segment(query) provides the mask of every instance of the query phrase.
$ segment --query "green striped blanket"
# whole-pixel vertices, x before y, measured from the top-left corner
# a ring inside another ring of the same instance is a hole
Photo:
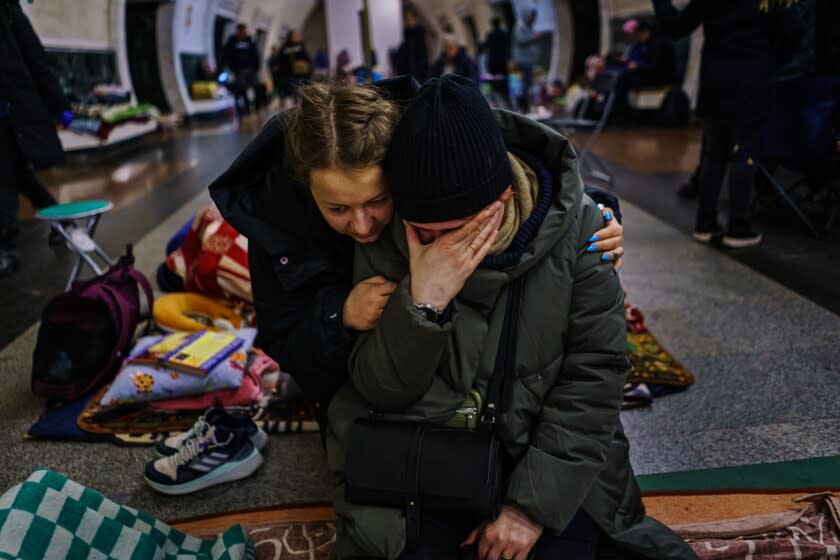
[[[142,512],[114,503],[102,495],[59,474],[45,469],[38,469],[25,482],[12,488],[0,497],[0,559],[15,559],[30,560],[51,559],[188,560],[254,560],[253,544],[244,529],[238,525],[233,526],[217,539],[202,540],[178,531]]]

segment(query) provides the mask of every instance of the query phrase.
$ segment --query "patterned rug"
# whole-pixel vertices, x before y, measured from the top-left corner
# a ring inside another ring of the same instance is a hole
[[[645,497],[644,502],[649,514],[678,532],[703,560],[785,560],[789,558],[840,558],[840,498],[828,492],[804,497],[801,493],[767,494],[757,493],[726,493],[699,496],[692,494]],[[231,526],[238,523],[245,527],[254,542],[257,560],[335,560],[335,533],[334,514],[329,506],[319,505],[306,507],[280,508],[203,518],[171,523],[174,528],[201,538],[215,537]]]
[[[667,350],[661,344],[645,325],[643,312],[625,300],[625,319],[627,331],[627,353],[632,369],[624,389],[623,410],[648,406],[658,397],[685,390],[696,382],[693,374]]]
[[[332,507],[323,504],[314,506],[284,507],[255,511],[198,518],[173,523],[172,527],[201,538],[214,537],[233,525],[238,523],[247,529],[255,547],[255,560],[334,560],[336,532]]]

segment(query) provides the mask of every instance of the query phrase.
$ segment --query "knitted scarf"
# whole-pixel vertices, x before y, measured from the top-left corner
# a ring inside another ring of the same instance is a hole
[[[539,181],[534,170],[513,154],[507,153],[513,173],[513,195],[507,201],[503,210],[503,216],[498,235],[488,254],[498,254],[504,252],[509,246],[520,227],[532,214],[539,192]]]

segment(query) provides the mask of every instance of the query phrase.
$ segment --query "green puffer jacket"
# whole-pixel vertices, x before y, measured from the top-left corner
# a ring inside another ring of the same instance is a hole
[[[622,545],[655,559],[697,558],[679,536],[646,515],[629,461],[629,446],[619,421],[623,385],[630,369],[627,359],[622,287],[610,267],[601,265],[599,254],[585,253],[586,241],[603,223],[598,207],[584,193],[574,152],[566,138],[528,119],[497,110],[506,145],[524,150],[544,161],[554,177],[554,201],[538,233],[516,265],[504,270],[478,269],[456,297],[453,319],[442,327],[414,312],[409,292],[408,255],[404,227],[396,217],[377,243],[358,247],[354,274],[357,280],[380,274],[399,283],[374,331],[360,335],[350,360],[351,381],[340,390],[329,407],[328,460],[334,483],[334,501],[338,519],[338,558],[396,558],[405,546],[404,516],[400,510],[347,504],[343,499],[343,464],[348,431],[355,419],[366,416],[370,407],[442,423],[452,416],[473,386],[484,394],[492,372],[503,320],[508,283],[522,275],[526,275],[518,327],[517,362],[511,410],[500,416],[499,430],[507,451],[516,461],[503,499],[517,505],[549,530],[562,531],[581,506],[606,533]]]

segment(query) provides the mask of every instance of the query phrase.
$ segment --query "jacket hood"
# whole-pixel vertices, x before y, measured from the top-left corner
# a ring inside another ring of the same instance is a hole
[[[504,142],[507,147],[527,152],[541,161],[550,170],[554,189],[551,206],[535,237],[527,246],[517,264],[502,270],[478,269],[466,283],[459,296],[477,303],[490,304],[501,287],[530,270],[544,258],[567,232],[577,217],[577,210],[585,193],[579,172],[577,156],[570,142],[556,131],[523,116],[507,111],[496,109],[494,114],[502,130]],[[392,222],[392,239],[402,256],[408,261],[408,253],[404,224],[396,217]]]
[[[334,235],[313,204],[306,186],[295,180],[287,171],[284,151],[287,111],[273,116],[236,159],[209,187],[210,194],[225,219],[251,242],[259,243],[269,254],[287,253],[292,245],[304,253],[308,241],[314,238]],[[376,87],[385,89],[396,102],[407,102],[420,87],[411,75],[376,82]],[[300,215],[300,208],[308,208],[306,217]]]

